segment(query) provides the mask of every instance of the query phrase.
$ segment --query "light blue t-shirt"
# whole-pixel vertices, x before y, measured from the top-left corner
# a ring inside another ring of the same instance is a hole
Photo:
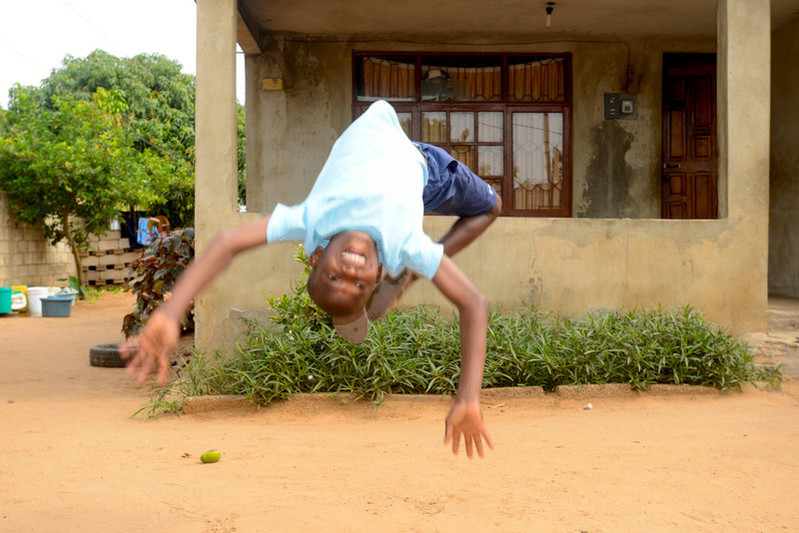
[[[271,216],[267,229],[267,242],[286,240],[303,241],[307,253],[311,254],[319,246],[326,247],[331,237],[343,231],[362,230],[374,239],[383,268],[392,276],[397,276],[405,267],[430,279],[434,276],[443,255],[443,247],[423,232],[423,190],[427,180],[427,166],[424,158],[404,133],[394,110],[386,101],[377,101],[346,130],[336,142],[308,197],[300,204],[293,206],[278,204]]]

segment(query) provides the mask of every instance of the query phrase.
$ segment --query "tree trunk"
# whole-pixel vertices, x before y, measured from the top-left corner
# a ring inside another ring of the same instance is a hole
[[[82,300],[83,296],[83,292],[79,287],[84,287],[84,283],[81,264],[80,254],[69,227],[69,219],[70,213],[68,209],[62,214],[62,220],[64,235],[68,242],[73,255],[76,268],[76,277],[78,281],[78,295]]]

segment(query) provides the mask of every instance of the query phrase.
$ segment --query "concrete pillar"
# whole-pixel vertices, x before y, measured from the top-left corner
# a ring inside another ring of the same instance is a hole
[[[771,43],[770,38],[770,0],[718,0],[718,13],[719,170],[721,183],[726,184],[726,190],[720,190],[720,198],[726,199],[720,216],[729,218],[736,228],[736,234],[746,241],[746,255],[738,258],[740,270],[747,272],[746,279],[736,280],[749,288],[749,298],[756,313],[762,312],[764,316],[767,304],[768,221],[769,216],[770,82]]]
[[[726,173],[728,208],[727,214],[730,218],[761,221],[768,218],[768,189],[770,121],[770,69],[771,57],[770,26],[770,0],[720,0],[718,4],[718,65],[720,137],[725,149],[721,151],[721,170]]]
[[[237,16],[236,0],[197,0],[197,67],[196,90],[196,208],[195,223],[198,247],[202,248],[219,228],[219,221],[237,209],[237,158],[235,65]]]
[[[237,0],[197,0],[197,66],[196,89],[196,160],[195,183],[195,226],[196,250],[199,255],[213,236],[227,224],[237,211],[237,158],[235,58],[236,54]],[[198,339],[208,338],[202,331],[209,306],[210,293],[197,298],[195,307]]]
[[[772,34],[772,115],[770,175],[769,272],[769,292],[776,295],[799,298],[799,234],[796,230],[799,226],[799,99],[796,94],[799,83],[799,64],[796,60],[799,54],[799,15]]]

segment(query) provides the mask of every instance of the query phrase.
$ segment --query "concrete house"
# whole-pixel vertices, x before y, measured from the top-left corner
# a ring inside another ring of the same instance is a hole
[[[560,314],[579,316],[590,310],[691,304],[734,334],[763,330],[769,292],[799,298],[799,60],[799,3],[795,0],[588,0],[464,2],[313,0],[197,0],[198,20],[196,214],[197,244],[201,250],[216,232],[266,214],[278,203],[294,204],[304,199],[337,136],[375,99],[384,98],[395,106],[410,137],[440,145],[479,172],[502,196],[505,212],[484,236],[455,259],[495,306],[510,310],[532,303]],[[264,294],[281,294],[302,277],[290,243],[282,243],[245,254],[197,299],[198,339],[202,347],[224,346],[241,311],[265,307]],[[235,44],[246,56],[247,213],[238,213],[236,195]],[[429,282],[416,284],[403,302],[448,306]],[[453,221],[429,216],[424,225],[436,239]]]

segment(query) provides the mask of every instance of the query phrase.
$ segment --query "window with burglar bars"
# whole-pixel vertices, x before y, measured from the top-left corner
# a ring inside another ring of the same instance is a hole
[[[503,200],[503,214],[513,216],[570,216],[571,181],[570,160],[570,126],[571,125],[570,54],[480,54],[386,53],[356,52],[354,56],[354,117],[360,116],[374,100],[385,99],[393,105],[408,136],[413,140],[440,146],[491,184]]]

